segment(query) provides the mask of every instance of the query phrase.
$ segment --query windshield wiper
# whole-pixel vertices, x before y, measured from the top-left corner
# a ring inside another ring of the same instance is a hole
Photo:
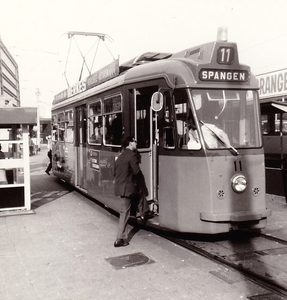
[[[235,155],[239,155],[239,154],[238,150],[231,145],[231,144],[224,140],[211,128],[201,120],[199,122],[211,131],[215,136],[225,147],[229,149],[231,153]]]

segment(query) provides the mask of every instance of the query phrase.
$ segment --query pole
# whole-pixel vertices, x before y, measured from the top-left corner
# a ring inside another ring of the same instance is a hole
[[[36,91],[37,105],[37,151],[41,150],[40,149],[40,118],[39,101],[40,91],[38,87]]]

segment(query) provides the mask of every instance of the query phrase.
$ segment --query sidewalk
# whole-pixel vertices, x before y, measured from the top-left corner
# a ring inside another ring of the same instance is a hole
[[[182,299],[201,300],[225,300],[246,299],[251,296],[269,293],[231,271],[143,229],[130,227],[130,246],[119,248],[113,247],[118,225],[118,218],[105,209],[78,193],[74,191],[55,200],[44,204],[35,209],[35,214],[0,217],[0,300],[132,300],[178,300]],[[31,156],[31,183],[53,180],[53,176],[41,176],[48,161],[43,150],[35,158]]]
[[[212,274],[227,273],[225,269],[150,232],[140,229],[131,229],[132,238],[129,246],[122,248],[114,248],[113,244],[117,228],[118,219],[107,211],[76,192],[73,192],[38,208],[35,214],[19,216],[0,218],[0,231],[1,235],[0,252],[1,276],[0,299],[11,300],[19,299],[32,300],[40,299],[51,300],[55,299],[62,300],[70,299],[81,300],[109,299],[113,300],[142,299],[160,300],[175,299],[216,299],[220,300],[245,299],[250,296],[264,291],[230,272],[227,276],[233,278],[229,283]],[[129,257],[120,257],[124,255]]]

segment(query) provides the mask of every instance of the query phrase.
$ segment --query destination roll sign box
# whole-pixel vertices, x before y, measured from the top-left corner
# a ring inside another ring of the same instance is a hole
[[[249,72],[246,70],[236,70],[216,69],[201,69],[199,72],[199,76],[200,80],[205,81],[227,82],[244,82],[248,81],[249,77]]]

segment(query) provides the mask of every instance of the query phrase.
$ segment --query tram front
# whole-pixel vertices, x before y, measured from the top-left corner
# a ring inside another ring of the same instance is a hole
[[[239,64],[236,43],[215,42],[204,47],[190,50],[190,59],[187,50],[172,57],[177,58],[185,56],[181,61],[187,64],[193,75],[189,81],[182,77],[178,78],[177,87],[188,86],[184,88],[175,88],[173,92],[174,109],[177,138],[175,143],[179,151],[174,152],[175,156],[166,155],[164,150],[159,160],[159,170],[160,186],[159,191],[160,223],[163,227],[172,228],[182,232],[213,233],[220,233],[243,228],[258,229],[265,227],[267,218],[272,212],[266,208],[264,154],[262,140],[257,82],[248,67]],[[163,148],[167,148],[171,125],[163,129]],[[195,51],[202,61],[194,60]]]

